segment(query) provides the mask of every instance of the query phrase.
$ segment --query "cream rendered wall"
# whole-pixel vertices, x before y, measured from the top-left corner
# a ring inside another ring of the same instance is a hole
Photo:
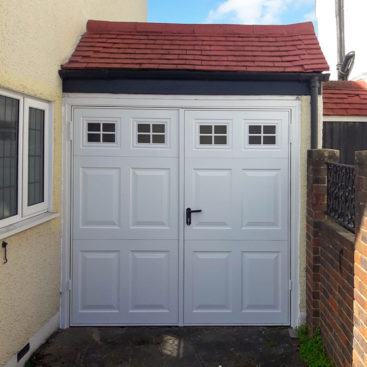
[[[53,211],[61,212],[61,164],[62,98],[61,80],[58,75],[59,66],[67,60],[85,29],[87,19],[123,21],[146,21],[147,7],[147,0],[0,0],[0,88],[5,88],[49,101],[53,104],[54,139],[53,164]],[[8,262],[5,266],[0,263],[0,366],[4,366],[28,341],[38,331],[58,312],[59,304],[61,233],[61,220],[58,218],[5,239],[8,243]]]

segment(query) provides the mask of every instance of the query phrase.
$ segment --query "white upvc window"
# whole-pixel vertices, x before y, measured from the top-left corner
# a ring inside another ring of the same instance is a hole
[[[0,89],[0,228],[15,223],[32,216],[43,213],[48,212],[49,178],[49,140],[50,108],[49,104],[20,94],[6,91]]]

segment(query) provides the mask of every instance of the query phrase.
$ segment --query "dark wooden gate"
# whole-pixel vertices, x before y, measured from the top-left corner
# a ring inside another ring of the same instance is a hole
[[[363,150],[367,150],[367,122],[334,122],[328,121],[323,123],[323,148],[336,149],[340,150],[340,163],[349,164],[354,164],[354,155],[355,151]]]

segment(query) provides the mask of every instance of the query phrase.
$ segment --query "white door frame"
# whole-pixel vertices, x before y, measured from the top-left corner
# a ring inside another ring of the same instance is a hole
[[[290,278],[292,286],[290,296],[290,318],[292,328],[300,325],[300,288],[299,284],[300,222],[300,175],[298,174],[300,165],[300,144],[301,102],[300,97],[290,96],[183,96],[161,95],[126,95],[104,94],[66,93],[63,100],[63,121],[62,144],[63,153],[62,168],[62,230],[60,308],[60,328],[66,328],[70,327],[70,294],[71,254],[72,212],[71,207],[72,171],[72,119],[73,109],[77,107],[102,108],[110,107],[147,109],[162,108],[175,109],[179,111],[179,183],[184,179],[184,131],[184,109],[193,109],[212,110],[219,109],[280,109],[289,113],[290,119],[289,133],[290,139],[290,249]],[[178,287],[179,293],[179,325],[183,326],[183,240],[184,186],[179,185],[179,274],[180,274]]]

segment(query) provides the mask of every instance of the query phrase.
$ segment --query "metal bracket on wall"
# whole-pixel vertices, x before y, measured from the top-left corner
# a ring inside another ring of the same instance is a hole
[[[8,262],[7,255],[7,247],[8,243],[4,241],[2,243],[2,248],[4,249],[3,264],[6,264]]]

